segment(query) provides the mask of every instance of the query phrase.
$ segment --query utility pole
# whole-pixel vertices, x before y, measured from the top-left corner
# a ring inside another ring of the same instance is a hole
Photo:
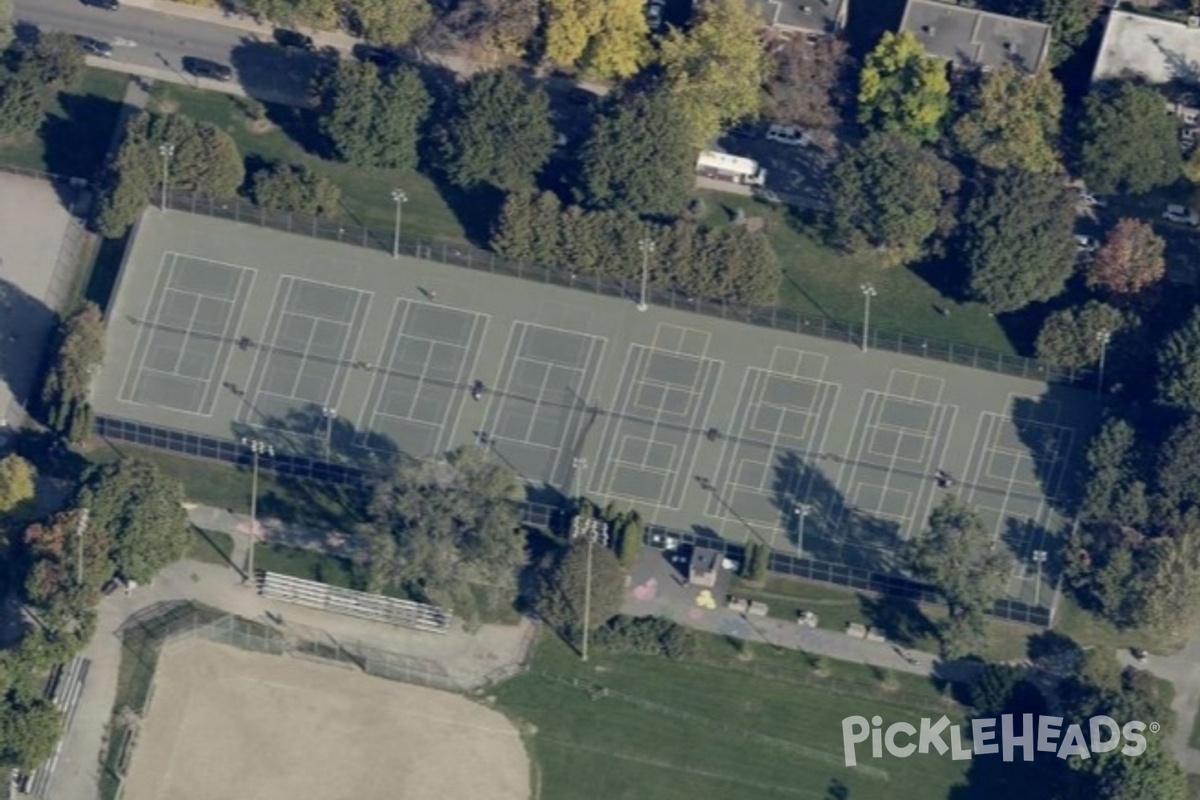
[[[393,252],[393,259],[399,259],[399,245],[402,217],[402,205],[409,200],[406,194],[402,189],[397,188],[392,191],[392,198],[396,205],[396,211],[394,231]]]
[[[331,453],[331,444],[333,423],[337,416],[337,408],[327,406],[322,408],[322,414],[326,421],[325,450],[326,461],[330,459]]]
[[[252,456],[252,480],[250,514],[251,518],[250,543],[248,558],[247,573],[243,580],[253,587],[255,577],[254,554],[257,538],[257,489],[259,462],[259,457],[264,454],[273,457],[275,452],[272,446],[260,440],[242,437],[241,443],[250,449]]]
[[[638,246],[643,255],[642,264],[641,286],[639,303],[637,309],[641,312],[647,311],[649,307],[647,301],[648,273],[648,262],[650,254],[654,252],[656,245],[654,241],[648,238],[644,238],[638,241]]]
[[[159,145],[159,152],[163,159],[162,182],[161,190],[160,209],[165,211],[167,207],[167,194],[169,179],[169,164],[170,160],[173,156],[175,149],[173,143],[165,142]]]
[[[608,546],[608,525],[604,521],[589,517],[576,516],[572,524],[571,539],[587,538],[587,551],[584,606],[582,622],[583,633],[581,655],[581,661],[588,661],[588,648],[590,633],[590,603],[592,572],[592,560],[593,546],[598,542],[603,546]]]
[[[1096,391],[1097,396],[1101,395],[1103,391],[1103,382],[1107,348],[1111,340],[1111,331],[1104,329],[1100,329],[1096,334],[1096,339],[1100,346],[1100,352]]]
[[[579,497],[583,480],[582,474],[588,467],[587,459],[583,457],[576,457],[572,459],[573,479],[573,492],[576,497]]]
[[[89,522],[90,510],[84,507],[81,512],[76,526],[77,560],[77,567],[76,571],[77,585],[82,587],[84,582],[83,573],[83,547],[84,535]]]
[[[803,549],[805,525],[805,518],[812,512],[813,508],[810,504],[796,502],[793,510],[794,516],[798,519],[797,548],[797,557],[803,558]]]
[[[869,283],[865,283],[860,286],[860,290],[864,297],[864,312],[863,333],[861,346],[862,352],[866,353],[868,349],[871,299],[877,295],[876,290],[873,285]]]

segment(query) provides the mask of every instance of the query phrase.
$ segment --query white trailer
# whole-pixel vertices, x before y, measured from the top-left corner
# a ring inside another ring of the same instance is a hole
[[[696,168],[697,174],[705,177],[753,186],[764,186],[766,171],[755,161],[751,159],[713,151],[702,151],[697,159]]]

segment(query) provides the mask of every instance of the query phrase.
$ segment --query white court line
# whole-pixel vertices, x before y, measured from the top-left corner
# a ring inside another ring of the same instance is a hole
[[[339,384],[336,398],[327,393],[327,403],[329,407],[340,411],[343,405],[347,385],[353,369],[354,357],[361,343],[366,321],[369,317],[374,298],[374,292],[361,292],[359,298],[360,302],[364,295],[367,299],[367,307],[359,318],[357,300],[354,315],[349,325],[353,325],[358,321],[358,328],[348,355],[345,346],[349,344],[350,336],[344,342],[335,365],[334,382]]]
[[[286,274],[282,277],[290,277],[297,281],[317,285],[325,286],[339,290],[343,292],[354,292],[357,294],[363,294],[368,293],[345,285],[332,283],[305,276]],[[302,315],[311,318],[348,325],[352,324],[353,317],[349,320],[337,319],[323,315],[306,313]],[[357,300],[354,307],[357,311]]]
[[[883,392],[873,392],[881,397],[882,401],[879,406],[879,413],[872,424],[880,428],[904,431],[916,434],[921,434],[928,437],[932,435],[934,430],[934,420],[940,404]],[[918,428],[906,426],[899,426],[882,422],[886,401],[889,399],[898,401],[902,403],[929,407],[931,411],[928,422],[924,428]]]
[[[749,421],[754,397],[763,372],[751,366],[744,370],[742,379],[737,396],[738,401],[731,424],[739,440],[745,438],[744,433],[751,428]],[[736,467],[734,459],[741,446],[741,441],[735,443],[733,436],[723,437],[721,450],[711,482],[715,486],[720,486],[723,482],[721,478],[723,471],[733,475]],[[728,520],[729,514],[719,502],[711,492],[703,514],[707,516],[724,521]],[[716,512],[707,511],[709,506],[716,506]],[[730,454],[730,447],[734,448],[734,453]],[[745,397],[748,401],[742,402]]]
[[[576,333],[575,336],[585,336],[587,341],[587,351],[584,365],[575,369],[579,374],[579,401],[583,403],[585,414],[588,400],[593,395],[596,379],[597,367],[602,361],[608,338]],[[562,441],[556,444],[552,449],[555,454],[551,463],[551,475],[557,475],[567,455],[566,446],[569,442]],[[573,417],[579,409],[573,405],[567,408],[564,423],[564,430],[570,432]],[[583,479],[587,488],[587,479],[586,472]]]
[[[462,313],[472,313],[472,323],[467,345],[463,346],[465,356],[460,363],[458,382],[465,384],[469,379],[464,376],[470,373],[474,373],[480,356],[480,344],[486,337],[486,332],[491,320],[491,315],[462,310]],[[455,416],[449,427],[449,432],[446,438],[447,444],[454,441],[462,415],[463,402],[460,395],[459,412]],[[447,404],[447,419],[450,412],[450,404]],[[482,325],[482,333],[475,335]],[[443,420],[443,426],[447,420]]]
[[[135,344],[135,350],[141,346],[143,336],[152,336],[154,328],[154,323],[149,322],[154,305],[154,299],[161,285],[162,290],[155,315],[155,319],[161,316],[162,307],[165,302],[166,290],[169,286],[171,270],[173,269],[173,260],[170,266],[165,263],[167,256],[175,253],[164,252],[160,259],[159,269],[154,286],[147,300],[143,315],[144,319]],[[137,369],[133,374],[136,376],[128,394],[131,402],[137,396],[140,383],[140,376],[150,349],[150,341],[148,338]],[[130,373],[133,368],[134,359],[129,359],[122,382],[122,391],[129,383]]]
[[[919,381],[918,374],[907,370],[897,369],[892,369],[889,374],[889,378],[884,393],[897,398],[902,398],[906,400],[913,400],[916,396],[914,393]],[[898,391],[894,391],[893,388],[899,381],[899,376],[908,376],[913,378],[912,387],[907,394],[902,394]]]
[[[621,424],[618,419],[626,412],[636,380],[625,382],[624,378],[627,374],[631,365],[630,361],[635,352],[640,352],[641,345],[630,343],[627,347],[618,382],[618,396],[614,398],[614,408],[619,409],[618,413],[608,414],[605,421],[603,434],[599,442],[604,443],[609,443],[616,440],[617,433],[612,431],[613,427]],[[612,470],[609,464],[605,463],[601,468],[597,477],[602,492],[609,491],[612,482],[610,476]],[[611,452],[612,444],[607,445]],[[602,444],[601,453],[606,445]]]
[[[405,316],[411,303],[405,298],[396,298],[379,349],[377,359],[373,363],[380,366],[372,370],[368,384],[366,398],[355,424],[359,440],[364,442],[367,430],[374,430],[374,423],[382,396],[383,387],[380,385],[380,394],[376,397],[375,390],[384,370],[379,368],[385,363],[384,358],[388,351],[388,339],[394,336],[392,347],[393,351],[400,337],[396,322],[402,304],[405,306]],[[371,403],[372,396],[375,396],[375,403]]]
[[[253,395],[246,413],[249,414],[258,404],[259,395],[271,357],[274,350],[275,341],[282,326],[282,322],[294,283],[294,279],[289,276],[282,276],[277,282],[276,291],[271,308],[272,318],[269,322],[263,341],[266,347],[260,346],[257,351],[250,376],[252,382],[257,372],[257,380]],[[262,368],[262,372],[258,372],[259,358],[265,352]],[[286,284],[287,290],[281,298],[280,294]]]
[[[937,469],[937,463],[943,460],[946,447],[957,418],[958,409],[956,405],[939,405],[939,423],[930,452],[930,458],[927,467]],[[918,492],[916,515],[905,539],[911,538],[912,533],[917,529],[917,522],[922,528],[932,511],[932,506],[936,493],[932,484],[922,481]],[[921,501],[925,497],[923,508]]]
[[[235,338],[245,316],[257,276],[258,270],[246,267],[239,267],[240,271],[232,308],[222,335],[231,340]],[[216,411],[216,394],[224,384],[232,354],[232,346],[226,353],[220,374],[217,378],[217,384],[214,390],[214,399],[211,410],[202,416],[211,417]],[[249,284],[244,293],[242,289],[242,285],[247,274],[249,274]],[[244,298],[240,315],[236,314],[238,302]]]
[[[725,365],[724,360],[710,358],[704,356],[699,358],[701,369],[706,377],[703,386],[719,386]],[[671,484],[670,491],[674,494],[678,489],[681,499],[686,492],[679,489],[681,482],[687,481],[689,476],[695,474],[696,462],[699,456],[699,446],[694,441],[691,450],[692,455],[685,469],[678,470],[675,474],[675,479]],[[693,429],[699,424],[703,424],[704,419],[698,416],[699,406],[691,410],[687,418],[687,429]],[[685,431],[684,457],[686,457],[687,449],[686,442],[687,432]],[[669,508],[679,508],[679,502],[675,506]]]
[[[1013,412],[1016,408],[1017,400],[1029,401],[1034,407],[1052,409],[1054,413],[1053,419],[1045,424],[1058,425],[1062,412],[1062,405],[1059,401],[1049,400],[1036,396],[1011,392],[1006,394],[1005,415],[1015,423],[1018,418]],[[1037,423],[1044,422],[1039,419],[1028,418],[1022,421]]]

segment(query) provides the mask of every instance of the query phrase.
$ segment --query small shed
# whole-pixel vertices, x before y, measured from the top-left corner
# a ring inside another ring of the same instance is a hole
[[[688,584],[713,589],[716,585],[721,555],[718,551],[708,548],[696,547],[692,549],[688,570]]]

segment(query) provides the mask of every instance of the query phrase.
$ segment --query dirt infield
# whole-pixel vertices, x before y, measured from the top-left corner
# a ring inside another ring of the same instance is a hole
[[[315,797],[325,800],[428,800],[432,798],[471,798],[475,800],[527,800],[530,795],[530,768],[524,745],[513,725],[502,715],[456,695],[378,679],[350,670],[289,657],[254,654],[202,640],[165,651],[158,665],[153,702],[139,732],[123,796],[124,800],[207,800],[232,797],[278,800]]]

